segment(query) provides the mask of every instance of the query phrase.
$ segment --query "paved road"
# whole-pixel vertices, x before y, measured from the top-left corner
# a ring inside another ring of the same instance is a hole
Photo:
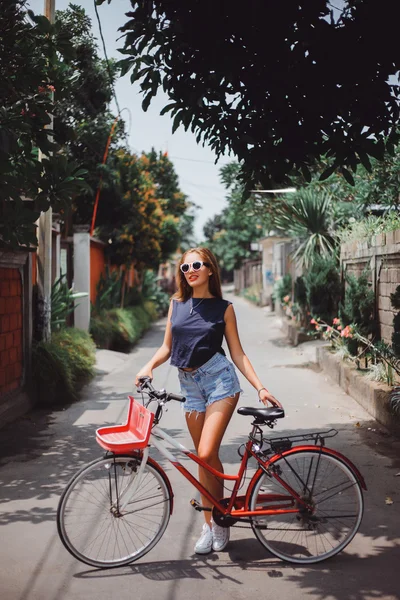
[[[200,599],[214,597],[241,600],[249,597],[309,600],[391,600],[400,597],[398,566],[400,562],[400,475],[400,441],[390,437],[371,420],[366,412],[321,373],[309,366],[310,344],[295,350],[284,343],[274,317],[240,299],[234,298],[243,345],[263,381],[284,404],[287,416],[275,431],[303,431],[312,428],[336,427],[341,432],[331,443],[356,462],[367,480],[366,508],[361,530],[346,551],[327,562],[306,568],[286,564],[270,556],[247,529],[235,529],[226,552],[200,557],[192,553],[203,518],[190,507],[189,499],[194,495],[188,483],[163,461],[175,491],[175,510],[163,539],[146,557],[131,566],[111,571],[97,571],[75,561],[64,549],[57,537],[55,519],[58,498],[67,481],[80,465],[100,455],[92,433],[98,424],[120,422],[123,418],[134,374],[161,343],[164,323],[157,324],[129,356],[100,350],[97,380],[86,389],[84,400],[56,413],[35,412],[0,432],[0,600],[139,600],[157,597],[161,600]],[[236,450],[248,431],[248,419],[235,414],[226,436],[222,456],[228,471],[233,472],[238,462]],[[162,426],[183,443],[190,446],[179,406],[174,404],[165,416]],[[176,371],[167,364],[156,371],[156,386],[178,390]],[[243,382],[244,393],[240,401],[242,405],[255,403],[254,393],[247,383]],[[384,503],[387,496],[395,501],[391,506]]]

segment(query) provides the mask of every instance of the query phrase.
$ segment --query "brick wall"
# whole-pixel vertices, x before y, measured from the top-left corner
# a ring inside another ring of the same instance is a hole
[[[16,389],[20,386],[23,369],[22,324],[23,307],[22,306],[22,285],[20,273],[17,268],[0,268],[0,396],[6,393]]]
[[[369,273],[371,282],[376,295],[376,303],[380,327],[381,338],[390,345],[393,329],[393,317],[399,311],[392,311],[390,296],[400,284],[400,230],[389,233],[376,235],[370,241],[366,241],[344,244],[341,248],[341,262],[347,272],[359,276],[366,267]]]

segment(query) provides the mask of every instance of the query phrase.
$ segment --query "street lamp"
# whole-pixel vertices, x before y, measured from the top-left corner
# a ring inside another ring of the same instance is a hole
[[[270,193],[274,194],[279,193],[294,193],[298,190],[297,189],[293,187],[289,187],[289,188],[276,189],[266,190],[251,190],[251,193],[259,193],[261,194],[266,193]]]

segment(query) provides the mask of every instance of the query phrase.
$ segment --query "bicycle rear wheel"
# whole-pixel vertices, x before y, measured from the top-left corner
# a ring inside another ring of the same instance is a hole
[[[337,554],[349,544],[358,530],[363,515],[363,495],[358,481],[351,469],[336,457],[317,449],[308,451],[301,450],[278,459],[271,467],[271,473],[276,473],[284,483],[296,492],[311,508],[306,510],[303,504],[296,500],[293,508],[300,508],[299,512],[256,517],[252,518],[253,532],[263,546],[280,559],[290,562],[303,564],[320,562]],[[272,476],[261,473],[252,491],[249,506],[252,511],[262,508],[266,509],[278,503],[267,499],[268,494],[279,494],[289,496],[287,489]]]
[[[128,456],[116,456],[99,459],[81,469],[70,482],[60,498],[57,515],[58,532],[65,547],[78,560],[95,567],[106,568],[126,565],[138,559],[148,552],[160,540],[169,522],[171,501],[169,489],[164,474],[151,464],[147,463],[139,486],[125,509],[120,509],[120,501],[136,478],[141,460]]]

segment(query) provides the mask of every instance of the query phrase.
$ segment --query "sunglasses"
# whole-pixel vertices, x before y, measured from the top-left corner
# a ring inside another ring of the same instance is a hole
[[[199,271],[203,265],[207,267],[209,266],[209,263],[202,261],[195,261],[191,263],[184,263],[180,265],[180,268],[181,272],[185,274],[189,272],[191,266],[193,271]]]

